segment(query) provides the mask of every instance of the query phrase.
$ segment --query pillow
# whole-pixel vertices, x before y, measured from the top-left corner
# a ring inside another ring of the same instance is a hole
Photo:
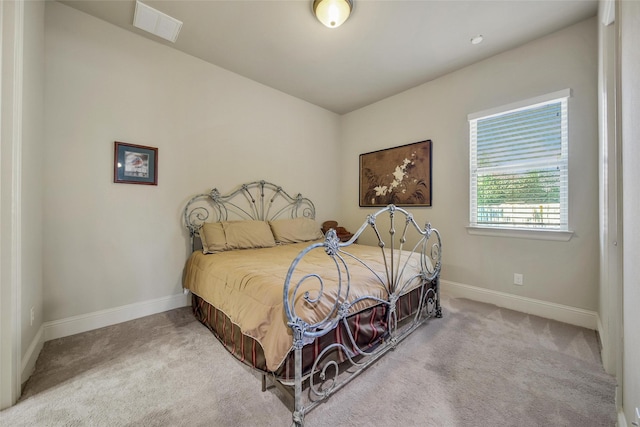
[[[202,244],[204,254],[221,252],[222,251],[227,250],[227,245],[222,223],[218,222],[213,223],[204,223],[201,228],[199,233]]]
[[[292,219],[286,219],[270,221],[270,226],[276,241],[279,243],[293,243],[310,241],[323,238],[323,235],[315,220],[308,218],[296,218]]]
[[[250,220],[240,221],[222,222],[228,250],[229,249],[242,249],[255,248],[272,247],[276,244],[272,233],[268,223],[264,221]]]

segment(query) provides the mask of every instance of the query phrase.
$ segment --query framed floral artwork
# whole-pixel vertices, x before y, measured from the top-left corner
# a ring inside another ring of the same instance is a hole
[[[120,183],[157,185],[158,163],[158,149],[154,147],[130,144],[115,141],[114,150],[114,183]]]
[[[431,174],[432,166],[432,140],[423,141],[382,150],[366,153],[360,155],[360,168],[359,205],[363,207],[384,206],[391,204],[399,206],[432,206],[432,198]]]

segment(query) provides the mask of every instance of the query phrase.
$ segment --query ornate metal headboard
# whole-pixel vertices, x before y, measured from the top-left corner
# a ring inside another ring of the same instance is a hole
[[[277,219],[304,217],[315,219],[315,207],[311,201],[300,194],[292,197],[279,186],[262,180],[243,184],[227,194],[221,194],[217,188],[212,189],[209,193],[196,195],[186,204],[184,211],[184,220],[191,237],[192,249],[195,249],[195,239],[199,239],[199,231],[204,222],[214,222],[230,220],[258,220],[267,221]]]

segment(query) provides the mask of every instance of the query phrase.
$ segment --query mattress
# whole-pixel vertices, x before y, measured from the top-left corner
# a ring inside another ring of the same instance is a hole
[[[213,330],[229,351],[245,363],[267,372],[289,377],[293,338],[284,311],[283,285],[291,263],[302,250],[310,245],[306,242],[265,248],[228,251],[212,254],[204,254],[198,250],[191,255],[185,268],[183,286],[194,294],[194,311],[199,319]],[[393,258],[398,266],[409,260],[402,269],[399,280],[393,285],[399,298],[396,309],[401,318],[413,312],[419,305],[422,280],[420,274],[418,254],[410,252],[392,252],[376,247],[355,244],[342,249],[348,253],[342,255],[349,272],[348,276],[343,265],[327,255],[322,247],[310,251],[299,263],[292,275],[291,285],[300,283],[294,299],[295,313],[311,325],[335,313],[335,303],[358,301],[349,310],[348,319],[357,336],[357,343],[364,349],[375,346],[386,329],[387,307],[376,301],[389,299],[387,279],[389,273],[385,267]],[[317,353],[329,342],[346,342],[346,330],[344,325],[304,347],[306,352]],[[319,295],[320,282],[316,277],[322,277],[322,296],[317,303],[312,303],[303,297],[308,292],[312,299]]]

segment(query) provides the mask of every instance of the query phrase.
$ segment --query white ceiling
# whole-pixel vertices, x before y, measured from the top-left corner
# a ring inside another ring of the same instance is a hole
[[[61,2],[123,28],[182,51],[276,89],[340,114],[349,112],[410,88],[595,15],[598,0],[354,0],[354,10],[347,22],[337,29],[327,29],[312,15],[312,0],[208,0],[145,0],[146,4],[182,21],[183,25],[176,43],[171,43],[132,27],[135,0],[84,0]],[[479,34],[484,35],[484,43],[472,46],[470,39]]]

